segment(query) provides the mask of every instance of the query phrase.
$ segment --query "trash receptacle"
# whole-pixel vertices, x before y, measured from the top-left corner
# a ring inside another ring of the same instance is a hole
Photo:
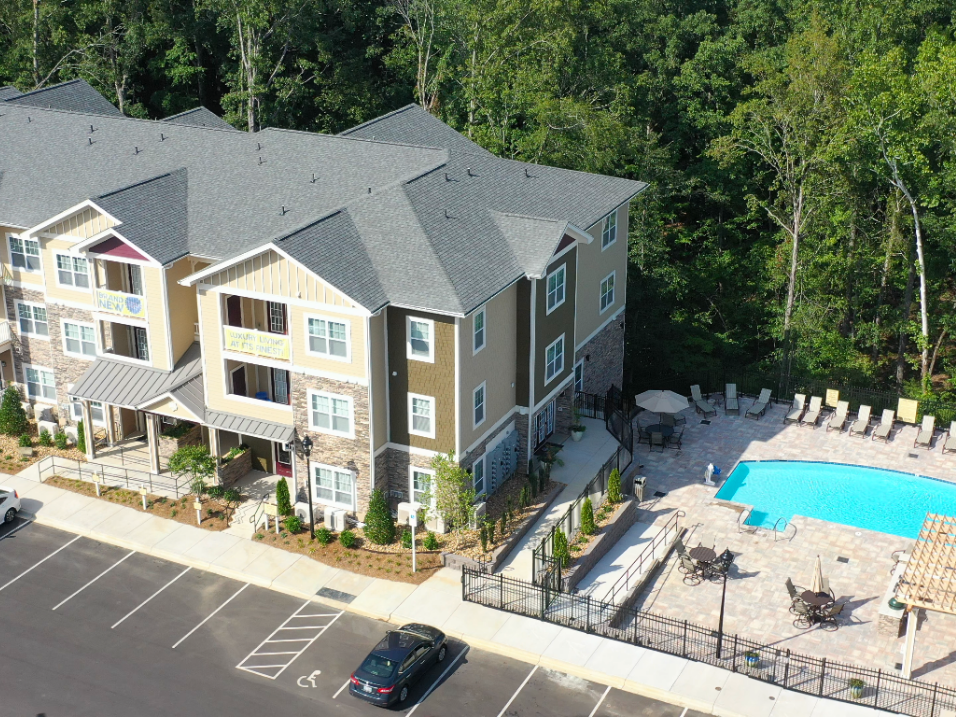
[[[644,493],[646,482],[646,476],[638,476],[634,478],[633,487],[634,496],[638,502],[644,502]]]

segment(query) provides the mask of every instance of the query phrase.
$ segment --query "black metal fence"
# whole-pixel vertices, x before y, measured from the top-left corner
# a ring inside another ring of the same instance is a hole
[[[794,691],[918,717],[943,717],[944,711],[956,709],[956,689],[899,677],[894,674],[797,653],[734,635],[723,634],[721,656],[717,657],[718,635],[716,630],[684,620],[679,620],[599,601],[584,595],[554,591],[548,584],[537,585],[498,574],[490,575],[465,567],[462,572],[462,594],[463,600],[561,625],[738,672]],[[621,627],[611,627],[612,617],[624,612],[624,619],[614,622]]]
[[[574,401],[574,407],[582,417],[603,420],[605,419],[605,397],[593,394],[582,392],[575,392]]]

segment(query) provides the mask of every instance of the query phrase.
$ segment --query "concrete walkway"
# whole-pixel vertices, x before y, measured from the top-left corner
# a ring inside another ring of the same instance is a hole
[[[523,580],[530,580],[532,571],[532,552],[548,532],[553,524],[565,513],[572,502],[577,498],[603,465],[617,450],[618,444],[613,435],[606,430],[604,421],[592,419],[580,419],[587,428],[581,441],[575,442],[569,439],[558,455],[564,465],[554,465],[551,472],[551,479],[566,485],[549,509],[518,544],[498,572]]]
[[[21,476],[0,476],[1,483],[20,492],[25,517],[34,516],[38,523],[296,596],[326,603],[345,610],[399,624],[416,621],[429,623],[474,647],[723,717],[853,717],[878,714],[875,710],[800,694],[708,665],[462,601],[460,574],[446,568],[419,586],[356,575],[301,556],[232,535],[217,533],[153,516],[137,510],[45,485]],[[315,596],[324,587],[323,596]]]

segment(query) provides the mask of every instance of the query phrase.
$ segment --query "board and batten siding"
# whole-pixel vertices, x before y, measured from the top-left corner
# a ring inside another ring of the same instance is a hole
[[[86,207],[78,212],[43,230],[42,234],[56,236],[67,236],[72,237],[77,241],[90,238],[118,224],[112,218],[91,207]]]
[[[602,251],[601,243],[604,223],[603,219],[587,230],[594,239],[590,244],[577,244],[578,253],[576,339],[578,343],[584,342],[625,305],[626,282],[628,258],[628,203],[617,209],[617,241]],[[615,272],[614,301],[602,314],[600,308],[600,297],[601,283],[611,272]]]

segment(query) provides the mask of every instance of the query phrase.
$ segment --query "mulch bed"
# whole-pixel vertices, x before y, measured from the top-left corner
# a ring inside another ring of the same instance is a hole
[[[568,566],[564,570],[566,571],[573,567],[577,561],[584,553],[589,545],[602,533],[604,528],[609,524],[615,512],[623,503],[610,504],[607,500],[602,507],[594,510],[595,525],[596,527],[595,532],[591,535],[587,535],[579,531],[578,535],[575,541],[569,544],[569,549],[571,556],[571,560]]]
[[[21,458],[19,454],[19,436],[11,436],[0,434],[0,471],[16,474],[27,467],[47,456],[54,455],[75,460],[86,461],[86,456],[73,446],[62,450],[54,446],[46,447],[38,445],[38,429],[36,420],[30,419],[28,432],[32,439],[34,451],[33,458]]]

